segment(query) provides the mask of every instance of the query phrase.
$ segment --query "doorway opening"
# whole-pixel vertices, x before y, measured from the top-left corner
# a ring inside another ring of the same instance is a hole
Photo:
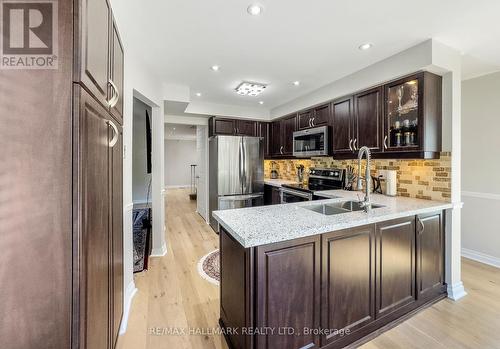
[[[132,185],[133,211],[132,215],[133,231],[133,269],[134,273],[148,269],[148,261],[152,251],[152,146],[152,108],[140,100],[134,97],[133,104],[132,176]]]
[[[165,123],[165,189],[171,190],[183,191],[190,199],[196,201],[196,211],[206,222],[208,217],[207,211],[208,207],[207,183],[208,179],[207,172],[208,149],[207,145],[208,139],[208,130],[206,125]]]

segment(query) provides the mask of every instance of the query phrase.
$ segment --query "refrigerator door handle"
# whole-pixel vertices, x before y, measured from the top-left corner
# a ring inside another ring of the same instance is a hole
[[[243,140],[244,139],[240,138],[239,143],[239,158],[238,156],[239,162],[239,177],[241,192],[244,193],[243,190]]]
[[[247,157],[246,152],[245,140],[246,139],[242,138],[242,157],[243,161],[242,162],[243,166],[242,177],[242,183],[243,189],[242,193],[247,193],[247,172],[246,161]]]

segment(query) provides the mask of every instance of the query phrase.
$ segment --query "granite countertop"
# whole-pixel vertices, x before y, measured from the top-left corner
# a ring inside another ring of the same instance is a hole
[[[372,203],[386,206],[374,209],[368,214],[363,211],[351,212],[329,216],[314,212],[304,208],[304,206],[338,202],[349,200],[358,200],[358,195],[363,198],[363,193],[350,191],[335,190],[314,193],[325,197],[336,196],[341,198],[286,204],[217,211],[212,212],[214,217],[242,246],[246,248],[320,234],[343,229],[404,217],[452,208],[452,203],[400,197],[390,197],[378,194],[372,194]]]
[[[277,179],[269,179],[267,178],[263,180],[266,185],[276,186],[274,187],[280,187],[284,184],[295,184],[298,182],[293,180]]]

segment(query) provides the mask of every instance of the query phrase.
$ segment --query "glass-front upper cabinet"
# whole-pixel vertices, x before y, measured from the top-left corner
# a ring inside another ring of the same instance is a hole
[[[410,148],[419,148],[421,140],[420,129],[419,124],[423,121],[419,119],[421,114],[422,84],[422,79],[418,76],[414,76],[386,85],[386,99],[385,118],[384,125],[385,129],[384,148],[391,150],[406,150]]]

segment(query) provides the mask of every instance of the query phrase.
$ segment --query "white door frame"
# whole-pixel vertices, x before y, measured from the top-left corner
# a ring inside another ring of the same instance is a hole
[[[164,174],[164,117],[162,114],[162,108],[144,95],[134,89],[133,96],[148,106],[152,109],[151,124],[152,147],[151,151],[152,173],[151,198],[152,206],[152,248],[151,257],[165,256],[167,249],[165,235],[165,214],[164,191]],[[128,152],[132,155],[132,149]]]
[[[205,149],[205,162],[206,166],[205,171],[205,187],[206,193],[205,197],[206,201],[205,203],[206,211],[205,215],[207,224],[209,224],[209,213],[208,209],[209,193],[208,187],[209,179],[209,173],[208,169],[209,165],[208,158],[208,120],[209,116],[203,116],[193,117],[189,116],[169,115],[165,115],[165,123],[169,123],[189,125],[202,126],[206,126]]]

